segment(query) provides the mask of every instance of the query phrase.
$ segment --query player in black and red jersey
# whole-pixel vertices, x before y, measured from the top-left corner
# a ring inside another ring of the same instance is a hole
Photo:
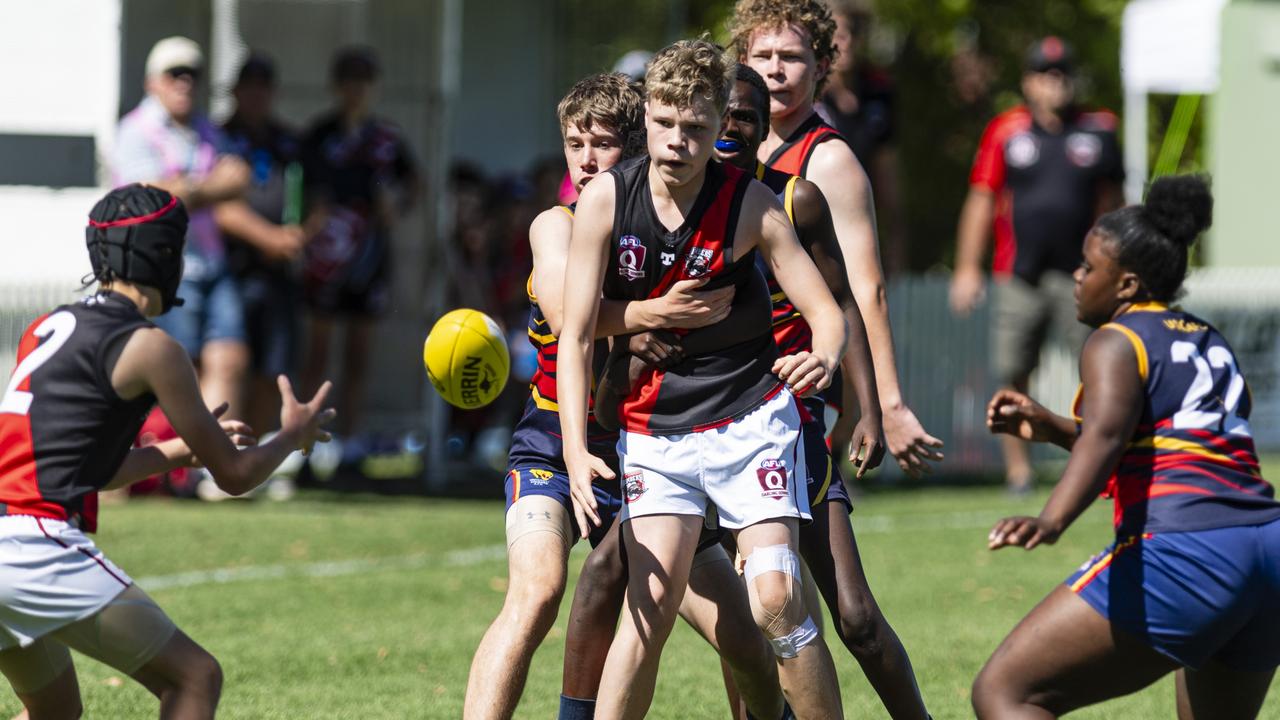
[[[466,719],[510,717],[521,697],[532,655],[555,620],[566,584],[568,552],[578,538],[572,527],[569,480],[562,456],[556,386],[558,342],[562,316],[562,288],[572,227],[573,207],[557,206],[541,213],[529,231],[534,264],[527,288],[531,305],[528,336],[538,352],[538,367],[531,384],[529,400],[513,434],[506,480],[509,587],[503,607],[478,646],[470,672],[464,711]],[[604,521],[590,537],[593,550],[583,565],[567,632],[561,718],[590,717],[600,673],[626,588],[625,562],[612,516],[622,505],[617,485],[593,488]],[[732,603],[732,565],[723,550],[712,541],[699,555],[695,583],[681,614],[720,651],[751,691],[747,696],[751,708],[763,718],[779,718],[783,707],[769,650],[753,626],[745,602]],[[578,81],[557,107],[571,179],[579,190],[625,158],[643,151],[642,97],[625,76],[601,73]],[[680,283],[664,296],[647,300],[606,302],[598,335],[625,334],[660,327],[698,328],[752,309],[732,307],[732,288],[701,292],[702,279]],[[616,465],[617,433],[589,420],[589,441],[592,452]],[[734,344],[734,335],[709,329],[693,332],[691,348],[702,335],[709,343]],[[767,317],[767,303],[756,307],[754,325]],[[597,358],[602,362],[609,349],[602,347]]]
[[[592,182],[580,198],[569,252],[558,373],[565,458],[580,533],[601,522],[591,483],[613,481],[617,473],[588,451],[586,432],[590,360],[600,298],[626,300],[660,296],[681,279],[708,278],[708,287],[734,286],[736,295],[767,292],[755,267],[755,251],[760,248],[777,278],[814,328],[814,352],[780,357],[767,324],[759,323],[752,337],[727,348],[690,356],[665,369],[649,368],[620,407],[624,537],[628,550],[628,608],[604,666],[596,717],[607,718],[642,715],[651,702],[659,657],[683,596],[707,506],[714,502],[720,525],[733,531],[743,554],[752,614],[775,650],[782,685],[798,716],[841,717],[838,685],[830,655],[799,594],[798,521],[807,518],[807,495],[795,485],[805,475],[799,437],[800,412],[793,397],[826,387],[844,349],[845,331],[842,315],[771,191],[735,167],[710,162],[732,82],[732,68],[716,47],[704,41],[680,41],[656,54],[646,77],[646,126],[649,155],[611,169],[609,182]]]
[[[1060,445],[1072,453],[1062,476],[1039,517],[1004,518],[988,534],[990,549],[1053,544],[1101,493],[1114,500],[1115,542],[1048,595],[1003,641],[974,683],[973,704],[979,718],[1052,717],[1138,690],[1177,670],[1178,718],[1257,718],[1280,659],[1280,509],[1272,485],[1262,477],[1250,426],[1251,397],[1230,346],[1216,328],[1172,305],[1186,276],[1189,247],[1211,222],[1212,198],[1202,179],[1186,176],[1161,178],[1153,183],[1145,203],[1103,214],[1088,234],[1075,280],[1077,318],[1093,329],[1081,357],[1081,384],[1071,418],[1056,416],[1018,391],[999,391],[987,407],[990,430]]]
[[[732,31],[738,59],[758,72],[765,80],[770,93],[770,129],[757,155],[767,166],[812,181],[826,196],[851,287],[864,321],[874,363],[886,445],[904,471],[913,474],[928,472],[929,462],[941,461],[941,441],[927,433],[905,402],[899,383],[876,233],[874,206],[866,174],[846,141],[818,115],[814,107],[815,95],[832,61],[835,24],[825,3],[820,0],[739,0],[735,7]],[[833,428],[833,445],[842,448],[849,440],[855,418],[847,412]]]
[[[1039,40],[1029,49],[1021,89],[1026,102],[1000,114],[986,127],[970,175],[970,188],[958,223],[956,262],[950,293],[951,306],[958,315],[968,314],[984,295],[985,281],[981,266],[990,237],[994,234],[991,368],[1001,386],[1025,392],[1045,341],[1052,337],[1075,355],[1082,347],[1089,330],[1075,320],[1071,272],[1079,265],[1083,240],[1095,218],[1120,206],[1123,163],[1116,136],[1117,117],[1107,110],[1086,111],[1076,103],[1073,54],[1070,46],[1055,36]],[[1030,491],[1033,472],[1026,443],[1014,436],[1001,437],[1008,487],[1015,493]]]
[[[91,211],[87,242],[98,292],[80,302],[58,307],[35,321],[21,337],[15,371],[0,402],[0,668],[32,718],[80,716],[80,694],[69,648],[105,663],[137,680],[160,699],[162,717],[211,718],[218,702],[223,675],[215,659],[180,630],[154,602],[98,550],[85,534],[97,529],[97,492],[120,487],[201,459],[223,490],[238,495],[260,484],[295,448],[308,452],[314,442],[328,439],[320,426],[335,414],[321,408],[330,386],[325,384],[310,403],[299,403],[283,375],[278,382],[283,402],[280,434],[267,444],[241,451],[235,445],[253,445],[252,429],[240,422],[217,422],[226,405],[211,413],[205,408],[190,360],[180,345],[149,321],[177,304],[187,213],[179,200],[159,188],[130,185],[111,191]],[[131,444],[148,412],[158,402],[181,438],[130,451]]]

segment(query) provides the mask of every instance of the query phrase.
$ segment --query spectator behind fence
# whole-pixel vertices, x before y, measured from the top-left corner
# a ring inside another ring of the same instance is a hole
[[[391,296],[391,234],[395,222],[412,208],[419,196],[419,173],[398,127],[371,114],[379,68],[372,49],[353,47],[340,50],[333,59],[330,76],[336,107],[313,124],[303,142],[305,187],[309,205],[307,227],[319,228],[306,248],[303,280],[305,301],[312,315],[303,379],[305,388],[317,387],[325,375],[330,341],[340,325],[345,325],[341,372],[337,374],[339,419],[338,432],[349,437],[358,424],[365,391],[368,354],[374,322],[387,311]]]
[[[1117,116],[1107,111],[1085,112],[1074,103],[1075,71],[1071,48],[1057,37],[1046,37],[1029,49],[1021,88],[1026,102],[997,116],[984,131],[970,178],[970,189],[959,220],[955,269],[949,299],[955,313],[966,316],[982,299],[985,285],[981,264],[993,226],[995,237],[994,261],[993,356],[995,377],[1001,385],[1024,393],[1052,325],[1074,353],[1080,350],[1088,329],[1076,320],[1072,273],[1080,264],[1084,238],[1096,217],[1121,205],[1123,168],[1116,135]],[[1001,436],[1009,490],[1020,493],[1030,490],[1032,472],[1026,443],[1012,436]]]
[[[165,189],[185,202],[190,219],[184,255],[185,269],[178,294],[186,304],[156,319],[156,323],[183,345],[199,368],[202,395],[210,408],[229,402],[228,418],[241,416],[243,376],[248,363],[241,298],[235,278],[228,270],[225,247],[214,211],[243,194],[249,173],[243,160],[223,154],[220,134],[204,115],[196,110],[196,90],[204,63],[199,45],[184,37],[168,37],[155,44],[146,61],[145,98],[120,121],[111,160],[113,181],[117,186],[139,181]]]
[[[814,105],[817,112],[845,138],[870,180],[880,225],[882,253],[888,273],[902,270],[906,264],[907,246],[906,218],[902,208],[897,155],[894,140],[894,91],[892,79],[887,71],[872,64],[866,55],[873,15],[866,0],[829,0],[836,27],[832,40],[837,51],[819,101]]]
[[[245,417],[259,432],[274,429],[278,411],[278,394],[273,391],[278,374],[292,374],[296,368],[300,302],[300,290],[293,264],[303,251],[304,235],[300,225],[302,206],[302,173],[299,137],[273,116],[276,79],[274,64],[266,55],[252,54],[242,66],[233,90],[237,108],[222,128],[229,149],[248,163],[251,176],[245,199],[248,212],[238,212],[223,225],[227,232],[229,264],[240,282],[252,373]]]

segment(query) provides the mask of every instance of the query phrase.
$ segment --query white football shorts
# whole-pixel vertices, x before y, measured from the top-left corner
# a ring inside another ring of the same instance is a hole
[[[746,415],[722,427],[678,435],[647,435],[622,431],[618,445],[621,462],[624,503],[622,521],[645,515],[666,514],[705,516],[708,501],[716,507],[721,527],[738,529],[766,520],[787,518],[811,521],[805,480],[807,476],[800,439],[801,420],[795,397],[785,388]]]
[[[62,627],[100,611],[132,584],[132,579],[107,559],[90,539],[75,526],[59,520],[17,515],[0,517],[0,650],[29,646],[38,639]]]

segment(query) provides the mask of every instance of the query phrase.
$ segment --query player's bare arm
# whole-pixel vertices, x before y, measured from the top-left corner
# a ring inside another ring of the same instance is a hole
[[[124,460],[120,468],[104,490],[113,490],[126,487],[149,477],[169,472],[180,467],[198,467],[201,463],[182,438],[175,438],[131,450]],[[224,403],[211,411],[232,443],[238,447],[249,447],[257,444],[257,438],[252,428],[242,421],[221,419],[228,409],[230,404]]]
[[[867,177],[848,146],[837,142],[826,142],[816,147],[806,175],[828,199],[851,287],[863,317],[876,373],[877,388],[883,414],[884,430],[888,448],[904,471],[914,474],[928,472],[928,461],[940,461],[942,441],[928,434],[903,399],[898,381],[884,280],[878,252],[872,194]]]
[[[1144,397],[1143,382],[1139,374],[1137,357],[1131,342],[1119,332],[1102,330],[1094,333],[1086,343],[1081,360],[1081,379],[1087,393],[1080,436],[1075,442],[1066,469],[1039,517],[1015,517],[1002,519],[989,534],[989,548],[996,549],[1007,546],[1020,546],[1029,550],[1040,544],[1052,544],[1061,534],[1099,495],[1141,419]]]
[[[563,318],[557,358],[557,388],[566,467],[569,475],[575,518],[583,538],[589,535],[590,527],[601,523],[591,484],[597,478],[612,480],[616,476],[605,462],[587,452],[586,423],[592,351],[607,259],[607,249],[614,211],[616,192],[613,183],[591,183],[585,189],[578,202],[567,260],[575,271],[564,276]]]
[[[595,334],[597,338],[608,337],[664,328],[697,328],[717,323],[729,314],[734,292],[732,286],[709,291],[698,290],[708,282],[704,279],[679,281],[662,297],[641,301],[622,301],[602,299]],[[552,208],[541,213],[530,227],[530,241],[533,257],[533,287],[539,306],[553,333],[558,336],[563,322],[563,294],[573,219],[560,208]]]
[[[1026,394],[1010,389],[1001,389],[994,394],[987,408],[987,427],[993,433],[1003,433],[1031,442],[1048,442],[1070,451],[1076,440],[1076,426],[1074,420],[1051,412]]]
[[[967,316],[983,298],[985,282],[982,266],[989,242],[990,231],[995,214],[995,194],[985,187],[971,186],[962,209],[958,225],[955,267],[949,294],[950,307],[957,315]]]
[[[849,286],[847,272],[836,236],[828,203],[815,184],[800,178],[796,183],[792,196],[794,220],[800,242],[811,257],[844,315],[848,336],[842,367],[846,381],[852,387],[861,412],[849,438],[838,438],[840,448],[847,442],[850,452],[850,459],[858,467],[857,476],[862,477],[866,470],[877,467],[883,458],[882,415],[875,383],[875,371],[863,321],[857,302]]]
[[[810,325],[813,335],[813,351],[779,358],[773,369],[797,395],[803,396],[824,389],[830,385],[831,376],[844,354],[847,336],[844,317],[813,261],[800,244],[791,222],[774,194],[763,184],[752,180],[744,196],[734,251],[739,257],[753,246],[758,247],[771,271],[781,287]]]
[[[152,391],[174,428],[192,451],[202,462],[222,489],[232,494],[243,494],[266,480],[291,451],[299,448],[308,453],[315,442],[328,440],[328,434],[320,427],[335,416],[335,411],[322,408],[331,386],[327,381],[309,403],[298,403],[286,378],[279,378],[282,401],[280,432],[269,443],[239,451],[216,418],[204,407],[193,367],[182,347],[160,329],[146,328],[135,332],[126,343],[112,374],[112,385],[120,396],[127,399]]]

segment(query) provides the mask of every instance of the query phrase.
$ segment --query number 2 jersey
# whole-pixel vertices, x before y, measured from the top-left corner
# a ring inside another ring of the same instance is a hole
[[[603,292],[606,299],[639,300],[662,296],[678,281],[708,277],[704,290],[734,285],[736,292],[768,292],[756,277],[754,248],[735,261],[733,243],[743,199],[752,177],[736,167],[709,161],[702,187],[682,226],[669,233],[657,217],[648,183],[650,160],[646,155],[610,169],[616,188],[615,213]],[[780,391],[781,384],[771,369],[778,352],[768,325],[762,324],[757,335],[730,347],[691,357],[668,369],[646,368],[630,395],[619,406],[620,425],[628,432],[662,435],[682,434],[721,427],[744,415]]]
[[[1251,398],[1230,346],[1218,331],[1199,318],[1162,304],[1138,304],[1103,327],[1123,333],[1133,345],[1146,394],[1144,412],[1103,494],[1114,500],[1114,520],[1118,536],[1163,532],[1180,532],[1265,523],[1280,517],[1272,486],[1262,478],[1248,419],[1251,411]],[[1078,390],[1073,410],[1077,423],[1081,422],[1086,397]]]
[[[20,338],[16,367],[0,405],[0,515],[27,515],[75,522],[88,533],[96,530],[97,492],[109,483],[120,467],[155,400],[150,393],[127,401],[117,396],[110,382],[111,373],[130,334],[141,328],[154,327],[127,298],[107,292],[58,308],[33,322]]]

